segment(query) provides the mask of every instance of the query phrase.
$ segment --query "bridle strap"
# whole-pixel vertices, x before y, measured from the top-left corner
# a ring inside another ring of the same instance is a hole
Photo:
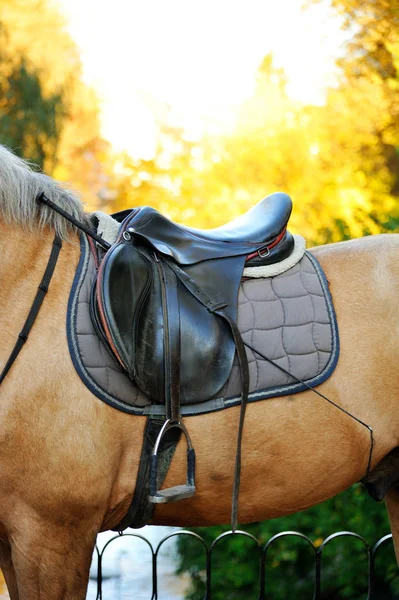
[[[0,386],[20,352],[27,339],[41,307],[46,294],[57,263],[62,244],[61,239],[56,235],[53,242],[52,248],[45,272],[26,320],[13,349],[0,375]]]

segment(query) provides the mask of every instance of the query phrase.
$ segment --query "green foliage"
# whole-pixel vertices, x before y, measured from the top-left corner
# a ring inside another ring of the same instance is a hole
[[[78,47],[66,30],[64,20],[57,5],[50,0],[1,0],[0,5],[0,142],[9,146],[22,156],[37,164],[46,172],[57,179],[70,182],[79,189],[88,204],[95,208],[99,203],[97,195],[107,179],[106,173],[109,162],[109,147],[99,134],[100,129],[98,100],[94,93],[81,80],[81,63]]]
[[[389,532],[389,525],[385,507],[370,499],[361,485],[357,484],[350,489],[322,504],[291,516],[250,525],[243,528],[258,539],[263,548],[271,537],[283,531],[298,531],[309,537],[316,548],[330,535],[338,531],[352,531],[362,536],[371,547],[385,534]],[[310,545],[305,540],[290,536],[277,539],[269,548],[266,563],[266,597],[275,600],[286,600],[291,597],[297,600],[306,600],[312,597],[314,582],[314,555]],[[253,541],[241,536],[223,538],[216,546],[212,558],[212,598],[219,600],[227,598],[256,599],[259,594],[259,552]],[[367,595],[367,550],[362,542],[353,537],[336,538],[328,543],[322,554],[322,596],[323,600],[364,599]],[[191,587],[186,596],[187,600],[202,600],[205,592],[205,565],[204,554],[199,543],[195,540],[186,536],[178,538],[179,562],[178,573],[187,572],[191,575]],[[381,549],[377,559],[378,599],[399,599],[399,582],[392,544]],[[215,538],[229,528],[224,526],[192,529],[202,536],[209,547]]]
[[[50,160],[54,167],[59,137],[64,113],[62,94],[53,94],[48,97],[44,97],[38,73],[32,66],[29,67],[26,60],[22,58],[10,66],[7,78],[3,76],[6,57],[0,54],[0,61],[2,68],[0,72],[0,120],[1,142],[14,150],[21,156],[28,159],[43,169],[47,158],[47,167],[50,167]]]
[[[391,174],[390,192],[395,196],[399,195],[399,17],[398,0],[378,0],[371,2],[360,0],[331,0],[332,5],[344,18],[344,26],[351,34],[345,54],[340,61],[342,88],[346,87],[359,90],[366,87],[370,91],[367,95],[363,93],[362,114],[358,116],[359,120],[364,120],[363,109],[378,100],[380,118],[374,118],[372,123],[375,137],[382,161]]]

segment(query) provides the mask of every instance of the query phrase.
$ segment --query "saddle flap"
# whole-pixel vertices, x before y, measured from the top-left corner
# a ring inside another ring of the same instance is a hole
[[[147,396],[158,402],[165,402],[165,324],[163,311],[161,283],[152,249],[135,240],[127,242],[123,240],[112,247],[103,259],[97,281],[97,297],[99,312],[105,332],[112,348],[122,366]],[[183,405],[210,399],[218,393],[229,377],[235,354],[235,345],[225,321],[210,312],[193,297],[181,282],[177,280],[178,307],[180,324],[180,400]],[[231,316],[235,317],[239,279],[237,286],[229,285],[235,277],[231,274],[242,272],[244,257],[238,261],[231,258],[224,262],[222,271],[217,261],[210,261],[203,269],[201,265],[193,265],[189,274],[207,291],[220,299],[224,294]],[[165,262],[164,269],[170,269]]]

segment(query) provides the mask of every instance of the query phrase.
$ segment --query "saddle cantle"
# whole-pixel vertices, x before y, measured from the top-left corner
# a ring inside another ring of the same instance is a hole
[[[179,370],[180,403],[187,404],[210,399],[218,393],[229,377],[235,354],[235,343],[227,322],[211,312],[211,307],[197,298],[200,293],[206,293],[216,306],[224,305],[224,312],[234,321],[236,317],[237,297],[244,266],[248,255],[254,254],[272,262],[286,258],[292,250],[292,237],[285,230],[292,208],[291,199],[286,194],[278,193],[267,197],[244,215],[225,226],[208,231],[185,228],[170,221],[153,208],[145,207],[134,210],[123,221],[117,241],[104,257],[99,270],[97,286],[98,315],[112,350],[127,373],[153,401],[166,402],[168,369]],[[167,337],[172,335],[176,338],[171,348]],[[171,362],[173,367],[164,367]],[[273,244],[280,236],[279,243]]]

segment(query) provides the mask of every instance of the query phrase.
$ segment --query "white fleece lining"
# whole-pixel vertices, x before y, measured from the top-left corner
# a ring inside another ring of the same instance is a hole
[[[117,238],[120,225],[118,222],[109,215],[100,211],[97,211],[93,213],[98,220],[98,226],[97,231],[98,235],[101,235],[104,240],[110,244],[114,244]]]
[[[302,236],[294,234],[294,249],[291,255],[285,259],[274,264],[255,267],[248,267],[244,268],[243,276],[250,278],[268,278],[277,276],[291,268],[300,261],[304,254],[306,247],[306,241]]]

